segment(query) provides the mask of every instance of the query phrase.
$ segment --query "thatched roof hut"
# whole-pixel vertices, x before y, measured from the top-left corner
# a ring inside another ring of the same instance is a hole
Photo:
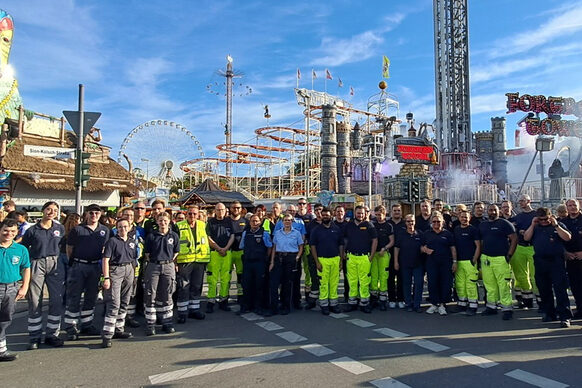
[[[0,166],[6,173],[10,173],[9,195],[19,205],[39,206],[46,200],[55,200],[64,206],[70,206],[74,203],[75,193],[74,181],[75,161],[71,158],[57,158],[34,156],[29,156],[31,147],[37,150],[43,147],[55,147],[65,149],[76,148],[77,140],[75,133],[65,131],[60,138],[23,133],[20,139],[16,139],[8,149],[5,156],[1,159]],[[104,206],[119,206],[120,196],[133,196],[137,191],[133,179],[128,171],[110,157],[110,148],[94,142],[86,142],[84,149],[91,154],[89,172],[91,177],[86,188],[83,188],[83,204],[96,202]]]

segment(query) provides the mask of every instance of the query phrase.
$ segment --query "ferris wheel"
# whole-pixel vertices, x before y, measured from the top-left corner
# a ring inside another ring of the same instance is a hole
[[[118,162],[129,169],[128,159],[132,165],[132,170],[137,177],[154,182],[159,187],[169,187],[174,180],[182,177],[183,172],[179,167],[180,163],[194,157],[204,157],[204,151],[198,139],[183,125],[167,120],[151,120],[137,126],[130,131],[121,144],[118,155]]]

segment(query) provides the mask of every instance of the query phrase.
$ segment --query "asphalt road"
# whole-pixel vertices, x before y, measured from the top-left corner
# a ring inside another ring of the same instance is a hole
[[[0,387],[128,387],[153,385],[168,387],[298,387],[496,387],[551,387],[582,386],[580,368],[582,357],[582,321],[573,321],[571,328],[561,329],[557,323],[543,323],[535,310],[517,310],[512,321],[501,321],[501,315],[467,317],[461,314],[450,314],[444,317],[392,309],[365,314],[360,311],[325,317],[316,309],[309,311],[293,311],[290,315],[265,318],[251,314],[240,316],[233,312],[218,311],[201,321],[188,320],[185,325],[176,325],[177,333],[145,338],[143,328],[133,329],[134,339],[114,341],[112,349],[101,349],[99,337],[83,337],[77,342],[66,342],[64,348],[54,349],[43,346],[37,351],[27,351],[26,312],[19,312],[9,330],[8,345],[10,350],[19,353],[18,361],[0,364]],[[96,323],[102,323],[99,304]]]

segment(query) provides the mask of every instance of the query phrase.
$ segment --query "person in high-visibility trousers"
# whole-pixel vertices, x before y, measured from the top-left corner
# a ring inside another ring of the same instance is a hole
[[[210,260],[210,249],[205,222],[198,220],[199,210],[198,206],[192,206],[188,208],[186,215],[186,220],[178,222],[176,225],[179,230],[180,246],[180,251],[176,259],[178,268],[177,273],[177,299],[178,323],[185,323],[188,317],[200,320],[205,319],[205,314],[201,310],[201,303],[204,273],[207,265]]]
[[[378,250],[372,259],[371,268],[371,279],[370,290],[372,301],[372,308],[377,301],[382,312],[387,310],[389,266],[391,258],[389,251],[394,245],[394,233],[392,224],[386,221],[386,209],[383,205],[379,205],[374,209],[377,220],[373,221],[374,226],[377,230],[378,238]]]
[[[365,210],[363,206],[357,206],[355,210],[355,219],[346,225],[344,232],[344,237],[347,241],[345,258],[350,291],[348,301],[349,311],[357,310],[358,304],[358,296],[360,309],[366,313],[371,313],[371,307],[369,302],[370,294],[369,290],[371,261],[376,252],[378,241],[376,228],[370,222],[365,220]]]
[[[311,252],[317,269],[317,274],[320,279],[319,286],[319,303],[323,315],[329,315],[330,311],[334,313],[340,313],[338,294],[339,276],[341,265],[341,261],[340,257],[344,256],[342,231],[340,227],[331,222],[332,220],[331,211],[324,207],[321,211],[321,217],[322,221],[320,225],[312,229],[310,237]]]
[[[215,301],[217,296],[217,286],[220,281],[220,290],[218,294],[218,300],[220,309],[224,311],[230,311],[228,304],[229,292],[232,267],[232,260],[230,248],[234,242],[235,236],[233,232],[232,221],[230,217],[226,217],[226,206],[222,203],[218,203],[215,207],[215,217],[208,219],[206,226],[206,232],[208,237],[211,250],[210,255],[210,262],[207,269],[208,273],[207,279],[208,285],[208,300],[206,312],[213,313]]]
[[[503,312],[503,320],[510,320],[513,316],[513,312],[511,288],[511,269],[509,263],[510,259],[514,254],[517,243],[517,237],[514,226],[508,221],[499,217],[499,210],[496,204],[490,204],[487,210],[489,218],[488,221],[483,221],[479,223],[479,231],[481,236],[482,246],[480,257],[483,281],[487,294],[486,308],[481,315],[492,315],[497,314],[497,303],[500,302]]]
[[[478,229],[470,224],[470,212],[466,209],[457,214],[460,224],[455,227],[453,231],[456,250],[457,248],[457,270],[455,273],[455,287],[458,298],[457,305],[459,311],[465,311],[467,316],[475,316],[478,306],[478,296],[477,283],[479,275],[477,264],[481,250],[481,243]]]
[[[306,309],[311,309],[315,307],[319,299],[320,291],[320,280],[316,263],[313,255],[311,252],[309,243],[310,239],[310,233],[315,229],[321,225],[322,221],[321,213],[323,209],[323,205],[318,203],[314,205],[313,209],[316,218],[306,224],[306,243],[304,251],[304,257],[306,257],[307,267],[307,271],[305,277],[305,285],[306,289],[305,296],[307,302]],[[307,276],[309,272],[309,292],[307,292]]]
[[[238,201],[234,201],[230,206],[230,217],[232,221],[233,232],[235,236],[235,240],[231,248],[232,263],[236,273],[237,293],[237,302],[240,303],[242,302],[243,289],[242,285],[243,263],[243,250],[239,246],[242,237],[243,231],[247,229],[248,225],[248,220],[242,216],[242,204]]]
[[[531,224],[535,216],[535,212],[531,206],[531,198],[525,194],[519,198],[519,204],[522,211],[510,220],[514,225],[516,229],[518,238],[518,244],[510,262],[515,278],[515,293],[520,307],[529,308],[533,307],[534,293],[539,306],[541,302],[535,279],[534,252],[533,245],[528,241],[524,241],[524,234]]]

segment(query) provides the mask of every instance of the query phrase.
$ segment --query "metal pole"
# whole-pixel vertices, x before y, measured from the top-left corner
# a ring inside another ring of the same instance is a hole
[[[517,194],[517,199],[519,200],[520,195],[523,190],[524,185],[532,167],[535,161],[538,152],[537,149],[534,155],[523,180],[520,188]]]
[[[232,97],[233,77],[234,75],[232,63],[232,57],[227,56],[226,81],[226,132],[225,130],[227,149],[230,150],[229,146],[232,142]],[[227,152],[226,173],[227,179],[231,177],[232,171],[231,156],[230,152]]]
[[[77,151],[78,149],[76,164],[77,175],[80,177],[81,152],[83,152],[84,144],[84,88],[83,84],[79,84],[78,110],[79,112],[79,132],[77,135],[78,138],[77,143]],[[77,214],[82,214],[81,210],[82,206],[82,184],[79,178],[76,187],[75,210]]]
[[[371,211],[372,207],[372,197],[371,199],[372,191],[372,145],[368,146],[369,167],[368,193],[368,206]]]
[[[310,166],[310,105],[311,105],[310,101],[311,95],[306,96],[307,106],[306,129],[306,168],[305,166],[306,172],[306,186],[305,184],[306,192],[306,199],[310,196],[310,178],[309,174]]]
[[[543,151],[540,151],[540,159],[541,187],[541,197],[540,206],[542,207],[544,206],[545,198],[545,181],[544,172],[543,155]]]

